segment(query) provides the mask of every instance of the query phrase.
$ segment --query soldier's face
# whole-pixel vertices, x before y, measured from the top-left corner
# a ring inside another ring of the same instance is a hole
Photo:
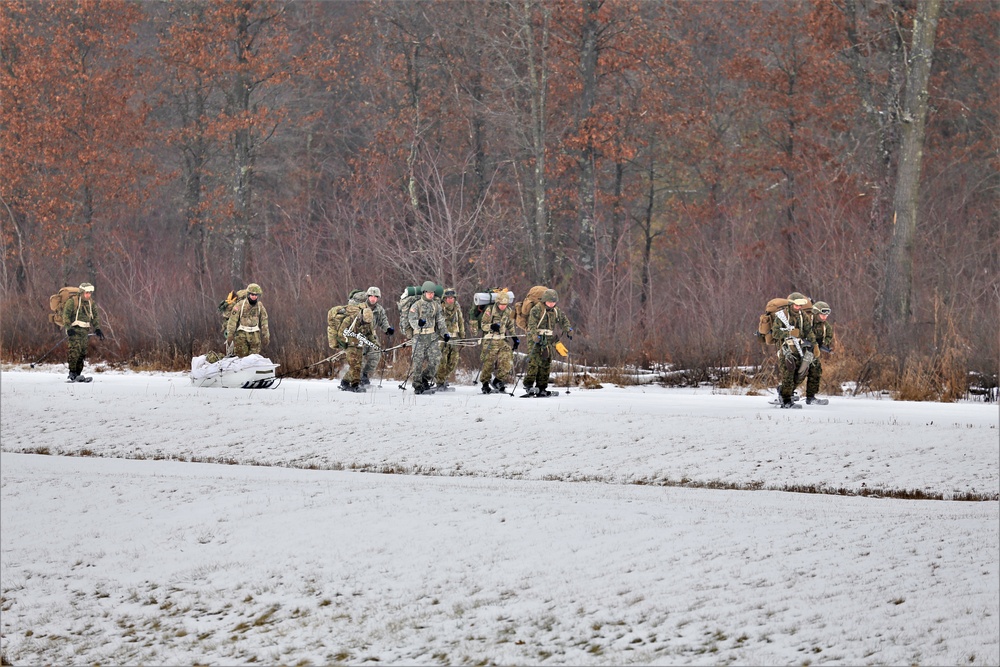
[[[821,322],[822,321],[825,322],[829,316],[829,314],[828,314],[821,313],[817,315]]]
[[[248,296],[248,300],[252,303],[256,303],[258,299],[258,295],[254,294],[249,294]]]
[[[375,305],[379,297],[375,295],[371,295],[368,297],[368,301],[371,305]]]
[[[556,302],[552,301],[549,301],[545,302],[546,307],[550,309],[554,308],[556,304]]]
[[[426,292],[424,292],[424,298],[427,300],[432,300],[434,297],[434,292],[430,291]]]
[[[501,311],[505,310],[508,305],[509,304],[505,303],[502,302],[497,304],[498,307]]]
[[[83,292],[82,295],[85,300],[90,300],[92,296],[92,292]]]
[[[450,305],[454,303],[455,299],[455,297],[454,297],[448,296],[450,297],[446,297],[445,301]]]

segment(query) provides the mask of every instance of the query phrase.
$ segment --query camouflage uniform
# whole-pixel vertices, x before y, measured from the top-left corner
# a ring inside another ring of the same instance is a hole
[[[351,295],[350,302],[354,304],[365,304],[371,309],[373,317],[371,341],[378,346],[378,340],[373,331],[381,331],[386,335],[391,337],[394,333],[394,328],[390,326],[386,312],[380,301],[381,295],[379,288],[372,286],[366,292],[358,291]],[[381,351],[376,347],[365,346],[363,352],[364,363],[362,367],[361,380],[362,384],[370,384],[370,377],[374,376],[381,358]],[[379,298],[373,305],[370,300],[371,295]]]
[[[479,380],[482,384],[482,393],[490,393],[492,389],[501,392],[506,390],[505,382],[510,377],[513,367],[513,350],[519,342],[515,335],[515,314],[506,292],[496,296],[496,302],[483,311],[480,321],[480,327],[483,332],[481,358],[482,365]]]
[[[262,345],[266,346],[269,342],[269,335],[268,316],[265,308],[259,298],[261,292],[259,285],[251,284],[247,289],[247,298],[234,305],[226,327],[227,342],[233,343],[235,354],[240,357],[261,353]],[[258,294],[257,303],[252,303],[250,297],[254,294]]]
[[[349,306],[348,310],[349,316],[344,318],[339,332],[341,340],[346,341],[346,355],[349,366],[348,371],[342,383],[342,387],[354,391],[363,391],[360,384],[364,360],[364,349],[370,347],[357,337],[361,337],[366,341],[373,343],[375,336],[373,326],[374,314],[367,301],[361,304]]]
[[[819,391],[822,374],[821,356],[823,351],[831,352],[833,344],[833,331],[832,324],[819,316],[821,310],[827,310],[824,314],[828,316],[830,311],[829,307],[825,302],[819,301],[804,316],[808,321],[815,342],[813,362],[809,365],[807,378],[806,391],[807,401],[811,402]]]
[[[795,307],[797,303],[790,303],[776,311],[772,328],[772,335],[778,347],[778,355],[781,380],[779,391],[783,407],[790,407],[792,403],[792,395],[795,388],[804,378],[813,359],[812,349],[815,342],[811,330],[810,323],[805,316],[804,311]],[[808,301],[801,293],[793,293],[788,296],[789,301],[799,302],[803,308]]]
[[[556,307],[548,308],[546,301],[552,302],[556,300],[555,290],[547,290],[543,296],[541,301],[533,306],[528,315],[527,328],[531,338],[528,366],[524,382],[525,389],[532,393],[545,394],[549,380],[549,372],[554,346],[558,339],[554,332],[557,327],[571,340],[572,327],[566,315]],[[532,391],[533,387],[537,387],[537,392]]]
[[[89,335],[92,331],[101,337],[98,310],[93,300],[85,298],[82,293],[69,298],[63,306],[62,316],[65,323],[68,340],[68,356],[69,380],[76,380],[81,378],[85,359],[88,351]],[[81,288],[89,287],[92,294],[93,286],[88,283],[84,283]]]
[[[457,299],[454,289],[447,289],[444,293],[444,301],[442,305],[442,311],[448,331],[452,338],[466,338],[466,327],[460,304]],[[448,378],[458,365],[460,351],[458,347],[441,342],[441,357],[436,374],[436,382],[438,386],[445,386]]]
[[[412,356],[413,388],[416,393],[422,393],[431,386],[440,360],[440,347],[438,343],[440,338],[450,339],[440,303],[433,297],[434,285],[428,281],[424,283],[422,296],[410,306],[407,316],[408,321],[414,332],[413,338],[414,342]],[[428,299],[427,292],[432,293],[432,297]]]

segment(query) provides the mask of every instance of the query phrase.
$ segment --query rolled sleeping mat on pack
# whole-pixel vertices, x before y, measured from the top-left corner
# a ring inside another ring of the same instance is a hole
[[[494,303],[498,292],[480,292],[474,294],[473,301],[475,305],[480,306],[488,305]],[[509,303],[513,305],[515,298],[514,293],[508,290]]]
[[[422,285],[418,285],[416,286],[407,286],[405,290],[405,296],[413,296],[422,295],[423,291]],[[444,287],[441,285],[435,285],[435,295],[438,299],[443,297]]]

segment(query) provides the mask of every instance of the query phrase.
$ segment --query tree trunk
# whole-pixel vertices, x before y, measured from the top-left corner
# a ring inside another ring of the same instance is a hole
[[[941,0],[919,0],[914,21],[911,54],[902,114],[902,143],[893,204],[893,233],[889,249],[884,282],[876,317],[888,331],[907,320],[912,312],[911,296],[912,292],[913,250],[917,224],[923,147],[928,106],[928,87]]]
[[[251,229],[254,158],[253,137],[249,125],[252,82],[244,68],[248,61],[248,46],[251,42],[247,12],[240,12],[237,19],[236,32],[237,62],[241,64],[230,92],[230,116],[241,119],[241,124],[232,136],[233,148],[233,237],[231,271],[231,278],[234,285],[245,284],[247,280],[247,261]]]
[[[579,157],[580,177],[578,188],[578,201],[579,256],[581,268],[586,271],[593,271],[596,265],[596,246],[594,213],[596,197],[595,192],[596,151],[591,140],[588,138]],[[578,125],[578,129],[590,133],[590,122],[597,95],[598,33],[597,13],[599,8],[599,0],[585,0],[583,7],[584,16],[582,28],[580,60],[581,82],[582,87]]]

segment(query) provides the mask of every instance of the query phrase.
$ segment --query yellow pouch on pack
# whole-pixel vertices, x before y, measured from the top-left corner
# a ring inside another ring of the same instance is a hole
[[[568,350],[564,344],[560,341],[555,344],[555,349],[561,356],[566,357],[568,356]]]

